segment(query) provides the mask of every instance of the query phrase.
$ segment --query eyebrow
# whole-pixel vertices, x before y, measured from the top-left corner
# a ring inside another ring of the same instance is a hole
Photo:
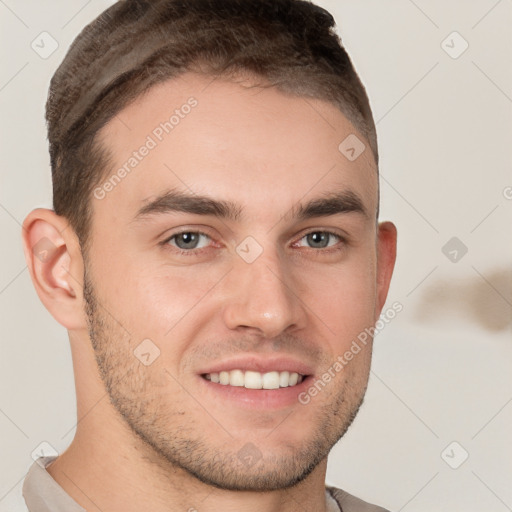
[[[177,212],[216,217],[237,222],[241,220],[243,212],[242,206],[234,202],[226,200],[218,200],[207,196],[193,195],[177,190],[170,190],[145,203],[138,211],[134,219],[136,221],[145,219],[149,217]],[[348,190],[326,194],[322,197],[312,200],[304,204],[300,203],[293,206],[286,215],[302,221],[311,218],[349,213],[359,213],[368,218],[368,213],[361,198],[355,192]]]

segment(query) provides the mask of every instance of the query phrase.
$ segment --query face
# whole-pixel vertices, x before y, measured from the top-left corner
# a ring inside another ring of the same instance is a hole
[[[361,332],[374,323],[379,313],[378,282],[377,174],[369,146],[352,162],[337,147],[356,130],[334,106],[321,101],[287,96],[273,88],[261,88],[189,74],[159,85],[125,109],[100,132],[100,139],[112,154],[112,167],[94,193],[91,244],[86,260],[85,293],[92,342],[102,378],[114,406],[139,441],[143,440],[160,456],[203,481],[225,489],[268,490],[291,486],[309,474],[347,429],[363,400],[371,357],[371,340],[340,371],[332,368]],[[308,392],[328,372],[332,377],[314,393]]]

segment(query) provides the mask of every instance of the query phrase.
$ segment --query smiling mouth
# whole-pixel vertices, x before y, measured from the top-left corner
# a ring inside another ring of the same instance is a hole
[[[269,390],[296,386],[304,380],[305,376],[295,372],[281,371],[283,372],[274,371],[263,373],[252,371],[244,371],[237,369],[229,371],[223,371],[216,373],[207,373],[202,375],[203,378],[214,383],[228,386],[241,387],[248,389],[262,389]]]

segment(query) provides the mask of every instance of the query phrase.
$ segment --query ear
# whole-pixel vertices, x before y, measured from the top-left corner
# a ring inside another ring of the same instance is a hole
[[[28,268],[36,291],[40,299],[47,309],[58,322],[69,330],[83,329],[87,326],[85,314],[83,310],[83,259],[78,239],[68,221],[51,210],[42,208],[31,211],[23,222],[23,247]]]
[[[379,316],[385,303],[387,296],[396,258],[396,253],[397,231],[395,225],[390,222],[383,222],[378,225],[377,256],[377,302],[376,321]]]

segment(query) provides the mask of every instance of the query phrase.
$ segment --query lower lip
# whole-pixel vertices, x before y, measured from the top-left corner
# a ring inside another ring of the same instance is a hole
[[[198,375],[198,377],[207,393],[211,394],[217,399],[230,400],[240,406],[255,409],[278,409],[288,407],[300,403],[298,399],[299,394],[308,389],[311,384],[312,376],[306,376],[301,383],[294,386],[269,390],[263,389],[248,389],[244,387],[231,386],[212,382]]]

